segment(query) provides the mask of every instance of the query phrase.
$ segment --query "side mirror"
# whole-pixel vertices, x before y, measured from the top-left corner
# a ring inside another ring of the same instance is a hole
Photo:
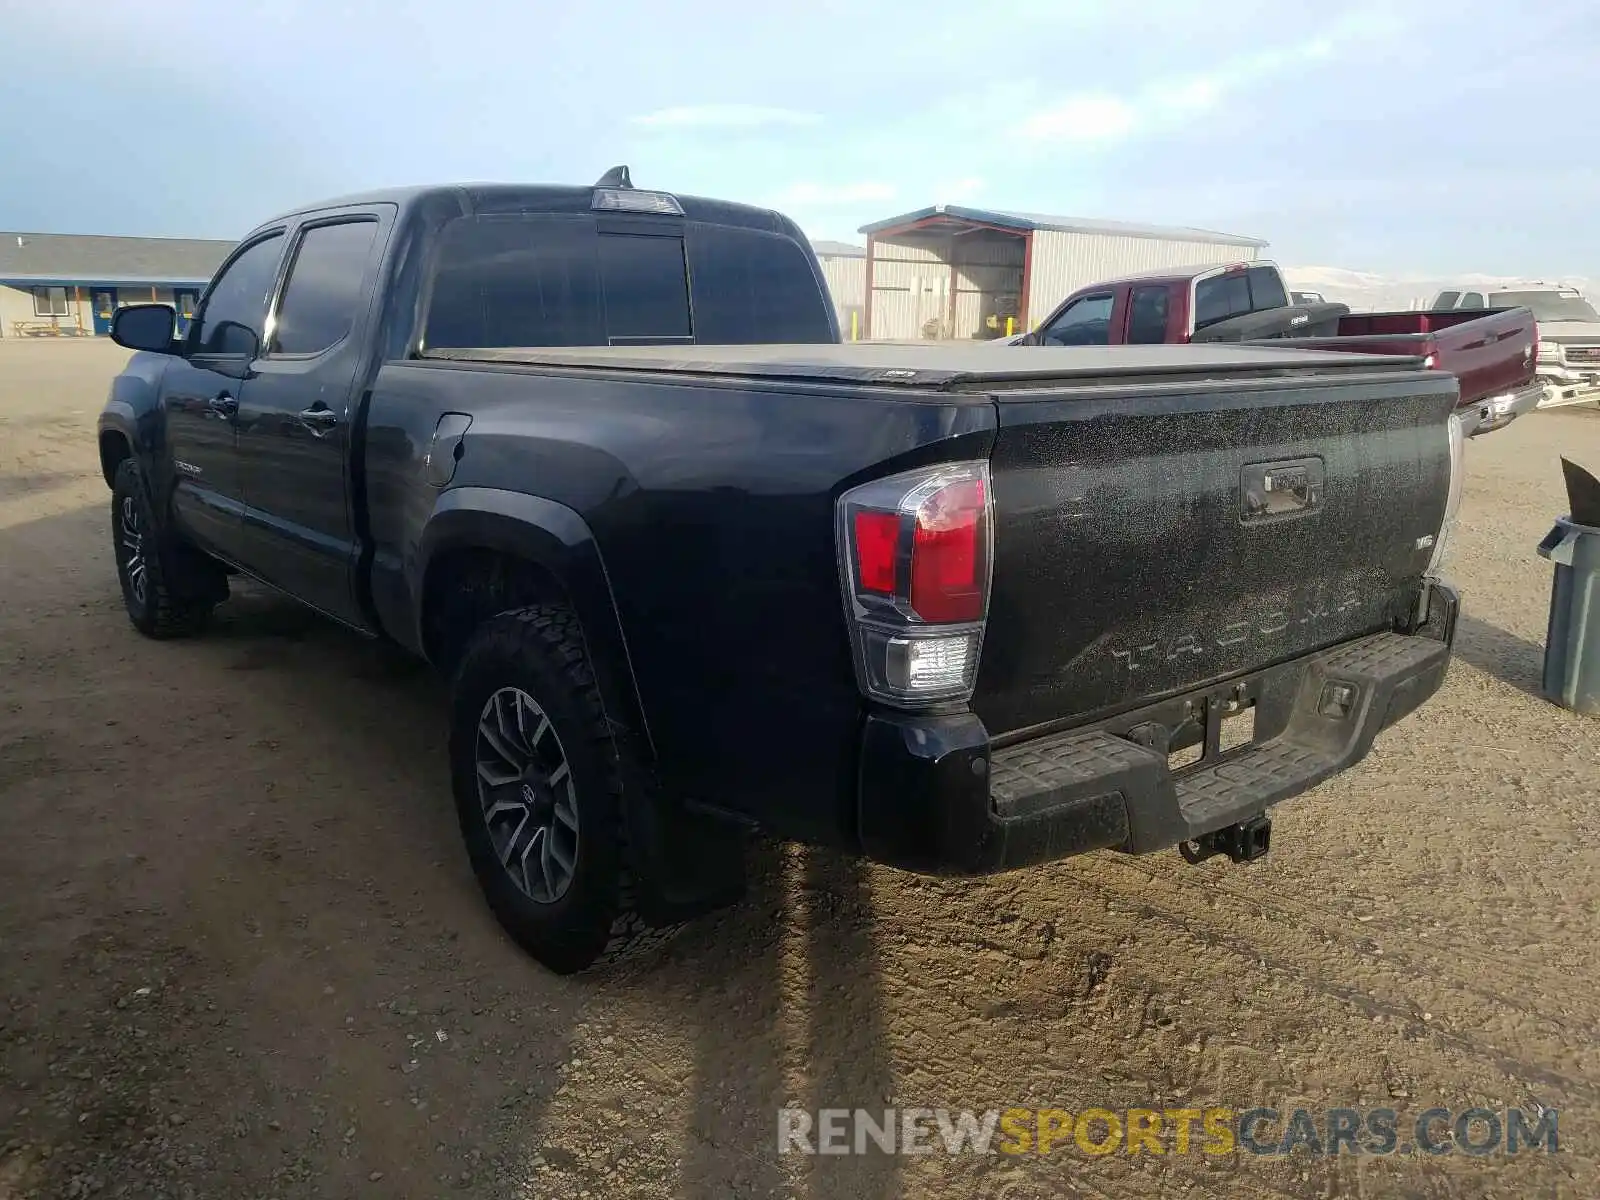
[[[146,303],[121,308],[114,312],[110,335],[114,343],[131,350],[171,354],[175,352],[176,310],[170,304]]]

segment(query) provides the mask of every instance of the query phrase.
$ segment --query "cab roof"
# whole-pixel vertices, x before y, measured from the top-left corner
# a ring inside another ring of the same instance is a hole
[[[1079,291],[1102,287],[1111,287],[1131,283],[1187,283],[1212,275],[1228,271],[1266,267],[1281,271],[1276,262],[1268,259],[1254,259],[1228,263],[1213,263],[1182,267],[1167,267],[1129,274],[1084,285]]]
[[[454,199],[466,212],[476,214],[553,213],[591,213],[596,190],[605,190],[596,186],[499,183],[458,183],[378,189],[326,199],[281,213],[263,224],[281,223],[333,209],[391,203],[404,212],[441,198]],[[668,192],[682,208],[686,220],[756,229],[796,236],[799,230],[789,219],[772,209]],[[628,188],[643,195],[662,189]]]

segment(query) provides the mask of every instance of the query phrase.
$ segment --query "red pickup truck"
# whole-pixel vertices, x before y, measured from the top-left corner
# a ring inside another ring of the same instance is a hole
[[[1542,391],[1534,384],[1538,332],[1532,312],[1526,308],[1351,313],[1345,305],[1293,303],[1276,264],[1259,261],[1166,270],[1092,284],[1071,294],[1032,332],[1014,340],[1018,344],[1058,345],[1179,343],[1225,341],[1313,349],[1414,356],[1459,378],[1460,408],[1474,410],[1473,434],[1500,428],[1537,405]]]

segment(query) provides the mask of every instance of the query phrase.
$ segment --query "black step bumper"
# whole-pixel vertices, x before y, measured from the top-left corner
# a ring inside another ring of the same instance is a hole
[[[874,859],[913,870],[942,874],[987,873],[1110,847],[1138,854],[1166,848],[1250,818],[1363,759],[1380,731],[1412,712],[1440,688],[1448,665],[1458,609],[1455,591],[1434,582],[1427,598],[1427,621],[1414,633],[1379,633],[1102,722],[994,750],[980,719],[970,713],[937,717],[878,712],[868,717],[863,739],[857,810],[861,848]],[[1252,743],[1224,753],[1210,724],[1245,707],[1254,710],[1255,735]],[[1176,772],[1169,767],[1169,737],[1203,729],[1204,759]]]

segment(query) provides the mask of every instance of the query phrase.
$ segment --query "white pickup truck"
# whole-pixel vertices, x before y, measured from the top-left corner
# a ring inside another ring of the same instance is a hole
[[[1541,284],[1489,292],[1478,284],[1440,291],[1430,307],[1434,309],[1461,309],[1523,307],[1532,311],[1539,329],[1535,379],[1545,387],[1538,408],[1549,408],[1584,403],[1600,403],[1600,315],[1577,288]]]

